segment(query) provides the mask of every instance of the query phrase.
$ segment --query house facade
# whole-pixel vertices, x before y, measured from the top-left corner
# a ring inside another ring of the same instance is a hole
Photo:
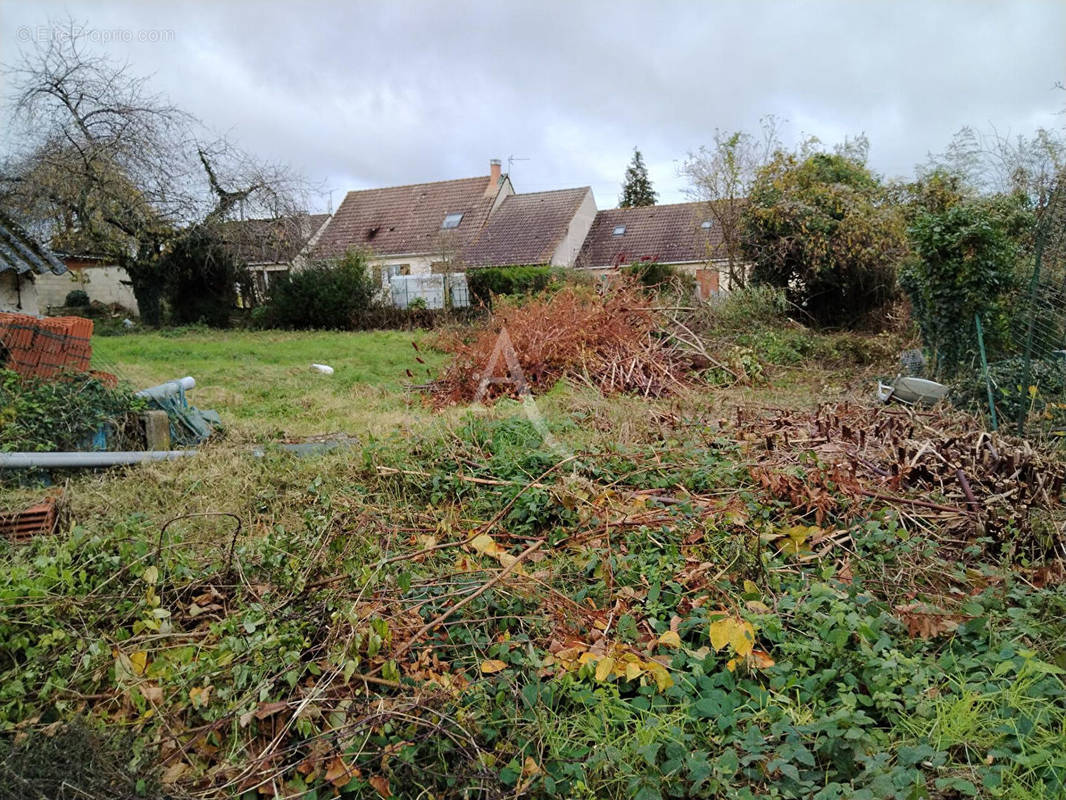
[[[67,271],[65,266],[45,247],[36,241],[21,226],[0,212],[0,311],[39,315],[42,309],[39,304],[37,280],[44,276],[61,276]]]
[[[67,268],[67,272],[62,275],[48,274],[40,276],[37,281],[40,308],[43,313],[50,307],[63,306],[68,293],[75,290],[83,290],[91,301],[120,306],[135,314],[140,313],[127,272],[111,260],[88,255],[74,255],[56,254]]]
[[[311,260],[339,259],[352,247],[371,253],[371,266],[380,271],[383,282],[394,276],[422,275],[453,270],[461,263],[463,250],[475,240],[489,219],[514,192],[509,177],[501,172],[501,162],[492,159],[488,176],[349,192],[306,255]]]
[[[651,261],[672,266],[692,275],[696,280],[701,297],[705,298],[729,289],[727,263],[720,230],[711,218],[704,203],[694,202],[641,207],[612,209],[598,212],[576,260],[575,267],[603,274],[633,263]]]
[[[460,252],[461,263],[467,268],[524,265],[572,267],[596,216],[596,203],[590,186],[580,188],[511,195],[503,200],[478,233]]]
[[[267,219],[232,220],[222,224],[221,234],[226,248],[238,263],[245,265],[252,278],[256,295],[261,300],[269,296],[272,285],[294,268],[298,269],[306,259],[306,255],[316,244],[330,218],[330,214],[297,214],[289,216]]]

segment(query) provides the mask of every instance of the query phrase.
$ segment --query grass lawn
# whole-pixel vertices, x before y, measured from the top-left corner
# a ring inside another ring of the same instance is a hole
[[[219,411],[235,439],[259,441],[331,433],[380,433],[423,414],[420,397],[409,397],[403,388],[408,384],[425,382],[443,362],[443,355],[424,345],[429,338],[425,333],[388,331],[360,332],[195,331],[180,330],[93,338],[94,368],[113,372],[140,389],[189,374],[198,381],[189,397],[191,404]],[[329,364],[336,372],[326,376],[311,369],[311,363]],[[420,343],[420,353],[411,343]]]

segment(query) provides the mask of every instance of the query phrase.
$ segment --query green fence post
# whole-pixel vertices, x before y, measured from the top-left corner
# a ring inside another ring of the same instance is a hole
[[[994,398],[983,337],[983,329],[979,314],[975,314],[975,320],[979,350],[984,379],[986,384],[987,396],[990,413],[991,423],[991,427],[993,431],[998,430],[998,424]]]

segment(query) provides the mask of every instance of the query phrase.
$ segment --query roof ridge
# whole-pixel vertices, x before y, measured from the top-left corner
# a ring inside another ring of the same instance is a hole
[[[664,204],[656,204],[648,206],[637,206],[625,208],[602,209],[597,213],[620,212],[631,212],[661,209],[674,208],[682,206],[695,206],[707,204],[710,201],[689,201],[685,202]]]
[[[395,189],[402,189],[411,188],[419,186],[434,186],[447,183],[457,183],[477,180],[487,182],[492,178],[489,174],[484,176],[476,176],[464,178],[436,181],[420,182],[398,185],[374,187],[363,189],[350,190],[346,192],[346,196],[363,192],[380,191]]]
[[[590,190],[592,186],[581,186],[562,189],[549,190],[545,190],[534,192],[515,193],[505,198],[505,202],[509,199],[519,197],[528,197],[536,195],[551,194],[558,194],[566,192],[582,192]]]

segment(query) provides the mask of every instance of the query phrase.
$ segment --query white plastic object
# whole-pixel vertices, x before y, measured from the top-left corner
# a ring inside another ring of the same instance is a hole
[[[324,374],[329,375],[334,374],[334,368],[328,365],[315,363],[311,364],[312,369]]]

